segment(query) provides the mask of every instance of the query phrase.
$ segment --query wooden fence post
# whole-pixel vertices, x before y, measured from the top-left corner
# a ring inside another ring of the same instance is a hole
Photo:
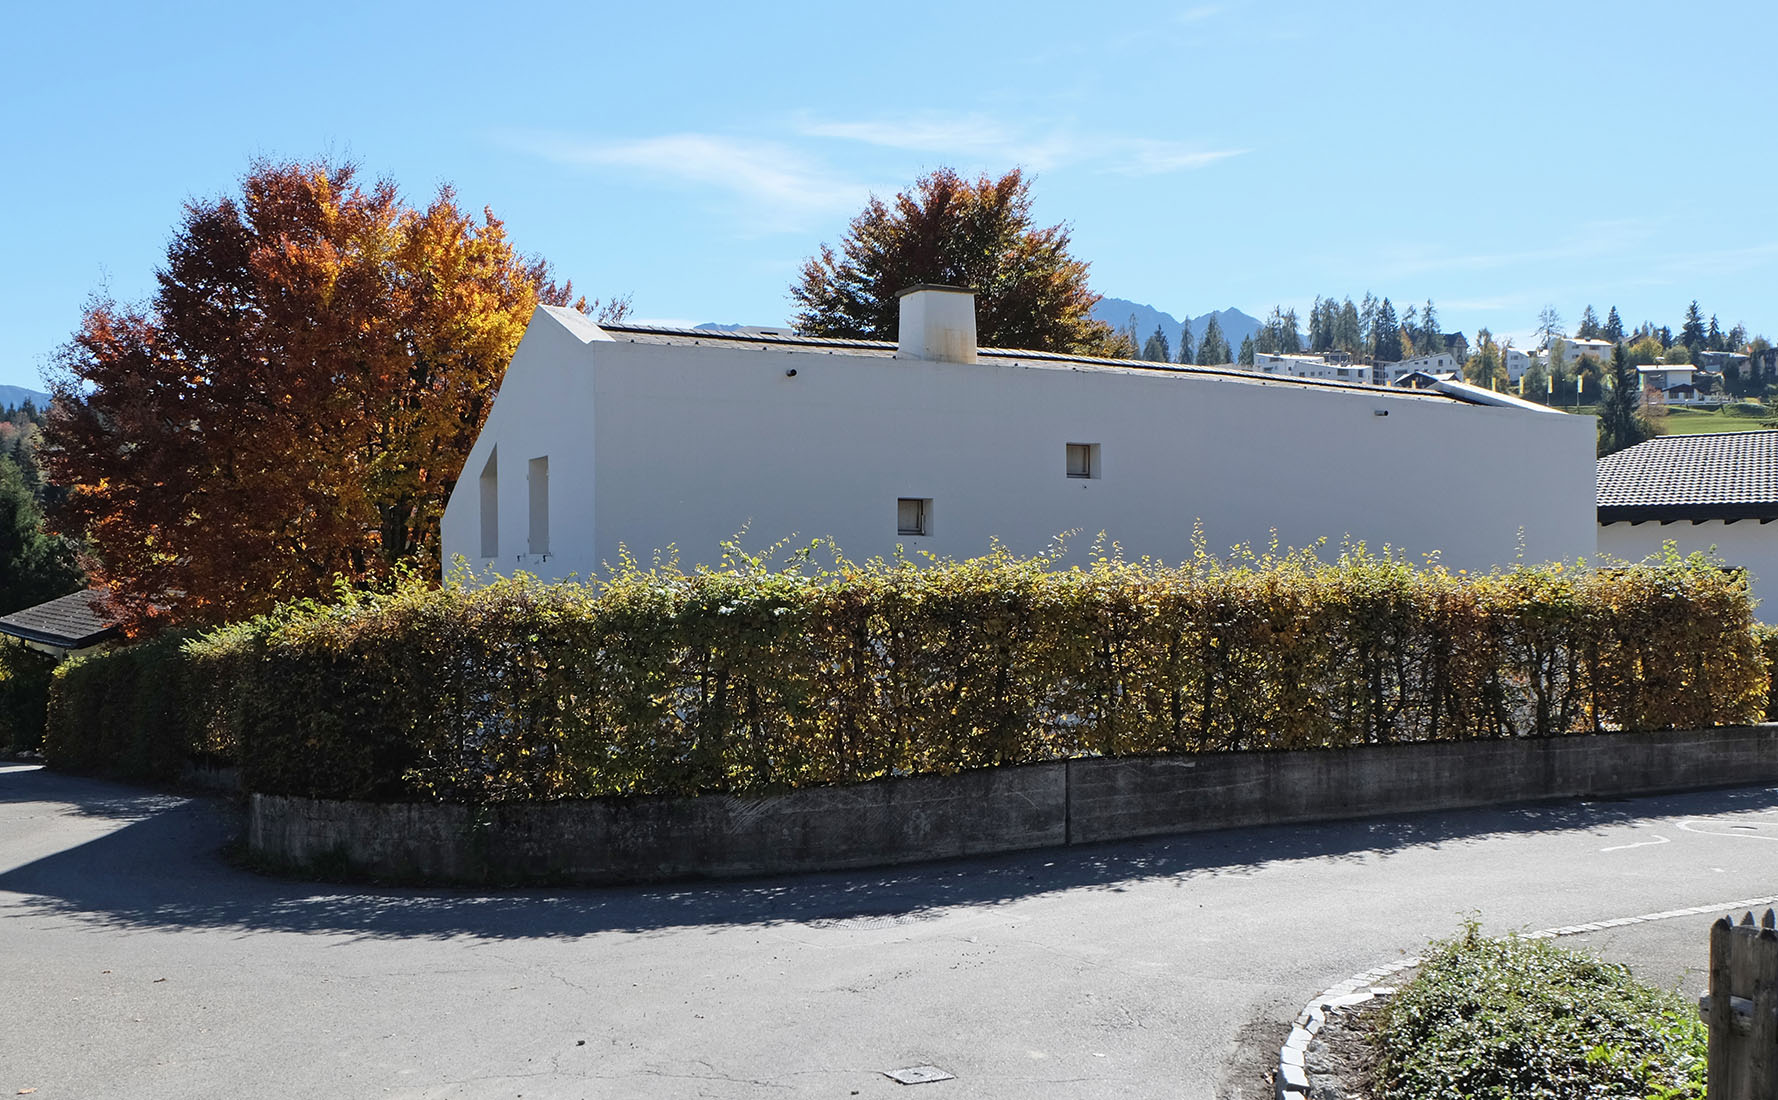
[[[1778,930],[1774,926],[1774,911],[1768,908],[1759,927],[1748,912],[1737,926],[1726,916],[1713,924],[1710,937],[1709,994],[1700,1000],[1700,1011],[1708,1025],[1707,1100],[1778,1100]]]

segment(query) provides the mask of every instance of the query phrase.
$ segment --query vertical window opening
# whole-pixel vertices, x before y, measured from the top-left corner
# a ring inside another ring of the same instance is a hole
[[[497,446],[491,452],[479,479],[480,499],[480,547],[482,558],[498,557],[498,501]]]
[[[549,551],[549,458],[546,456],[530,459],[528,473],[529,497],[529,553],[533,555],[546,555]]]
[[[1090,479],[1099,477],[1099,444],[1069,443],[1066,447],[1066,473],[1068,477]]]

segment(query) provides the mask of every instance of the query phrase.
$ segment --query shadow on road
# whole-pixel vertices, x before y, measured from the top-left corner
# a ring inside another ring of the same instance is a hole
[[[1167,879],[1182,889],[1202,876],[1250,874],[1275,861],[1370,858],[1408,848],[1484,840],[1490,836],[1569,832],[1655,818],[1778,809],[1778,789],[1742,789],[1601,802],[1572,801],[1311,825],[1243,829],[881,869],[728,882],[628,888],[485,891],[342,886],[271,879],[231,867],[219,853],[239,827],[234,807],[219,800],[181,798],[42,771],[0,770],[0,830],[27,827],[24,814],[113,819],[118,826],[97,839],[73,840],[61,851],[1,873],[0,896],[0,922],[46,912],[103,926],[127,928],[180,927],[337,934],[359,937],[519,939],[785,923],[874,922],[954,907],[992,906],[1032,895],[1067,890],[1119,891],[1132,883]]]

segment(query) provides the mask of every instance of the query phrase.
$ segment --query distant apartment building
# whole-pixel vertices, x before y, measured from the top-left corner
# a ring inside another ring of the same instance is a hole
[[[1533,364],[1533,357],[1522,350],[1508,346],[1500,350],[1508,383],[1516,385]]]
[[[1296,378],[1353,383],[1371,383],[1373,370],[1368,366],[1351,364],[1348,356],[1343,355],[1337,360],[1318,354],[1275,354],[1255,353],[1253,371]]]
[[[1571,366],[1584,356],[1590,355],[1603,364],[1611,360],[1615,344],[1611,341],[1606,340],[1565,337],[1556,340],[1563,348],[1563,357]]]
[[[1742,369],[1748,361],[1748,356],[1740,352],[1703,350],[1698,352],[1695,361],[1696,365],[1711,372],[1721,372],[1728,368],[1733,368],[1738,371]]]

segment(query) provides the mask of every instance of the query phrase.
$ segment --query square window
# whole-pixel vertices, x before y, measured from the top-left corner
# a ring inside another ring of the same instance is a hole
[[[926,536],[930,534],[931,507],[931,498],[899,498],[898,503],[898,534],[905,536]]]
[[[1099,444],[1069,443],[1066,447],[1066,475],[1071,478],[1093,479],[1099,477]]]

